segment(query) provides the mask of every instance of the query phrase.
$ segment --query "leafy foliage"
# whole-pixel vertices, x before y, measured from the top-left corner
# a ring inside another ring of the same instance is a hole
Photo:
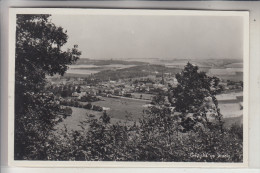
[[[17,17],[16,34],[15,75],[15,159],[25,159],[29,158],[38,159],[46,158],[45,141],[48,137],[48,133],[56,123],[60,121],[59,116],[59,105],[55,103],[53,94],[45,90],[46,79],[46,75],[51,75],[58,74],[63,75],[68,68],[68,65],[76,61],[79,57],[81,53],[77,49],[76,44],[72,50],[62,51],[61,48],[67,41],[68,37],[62,27],[58,27],[51,23],[49,19],[50,15],[27,15],[18,14]],[[33,154],[37,151],[38,155]]]
[[[178,84],[176,88],[172,88],[172,91],[170,96],[169,97],[170,102],[171,100],[172,105],[176,107],[176,111],[183,112],[194,112],[198,111],[200,106],[203,104],[204,98],[214,96],[221,91],[221,89],[219,85],[219,79],[215,77],[211,77],[207,76],[205,72],[198,72],[198,67],[188,63],[185,67],[183,71],[180,73],[176,74],[176,78],[178,82]]]
[[[216,77],[211,77],[206,75],[206,73],[202,71],[200,73],[198,67],[191,64],[192,63],[187,63],[184,69],[181,73],[176,74],[176,78],[178,82],[177,88],[171,88],[168,96],[169,102],[174,106],[176,111],[182,113],[183,117],[183,126],[186,130],[190,130],[199,122],[204,124],[209,124],[209,118],[213,117],[218,120],[221,127],[222,125],[222,116],[220,113],[217,100],[215,96],[223,90],[222,86],[218,84],[220,80]]]
[[[241,162],[243,158],[242,152],[243,148],[241,135],[242,131],[242,127],[237,126],[221,131],[218,127],[204,130],[192,131],[185,133],[180,132],[178,128],[179,122],[170,113],[169,109],[165,107],[153,107],[144,115],[144,119],[140,120],[139,124],[127,125],[106,123],[103,118],[98,119],[93,119],[88,122],[82,123],[82,130],[70,132],[64,131],[56,136],[54,134],[49,142],[52,143],[47,150],[49,160],[77,160],[100,161],[154,161],[195,162]],[[88,123],[90,128],[86,128]]]

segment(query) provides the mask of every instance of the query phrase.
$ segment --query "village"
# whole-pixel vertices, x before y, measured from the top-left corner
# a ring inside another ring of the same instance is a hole
[[[122,115],[122,111],[128,111],[132,114],[141,114],[143,110],[152,102],[153,97],[159,94],[167,97],[169,89],[178,85],[178,82],[174,74],[166,73],[161,73],[155,72],[154,75],[150,75],[143,77],[120,79],[117,81],[112,80],[102,81],[95,79],[92,75],[86,78],[80,77],[54,77],[48,78],[49,84],[47,89],[54,94],[58,104],[65,106],[89,110],[94,111],[94,114],[99,115],[99,112],[107,111],[113,113],[117,118],[122,119],[126,118]],[[217,95],[217,98],[221,112],[224,116],[229,118],[232,117],[242,116],[243,102],[243,82],[236,82],[228,80],[221,80],[220,84],[223,88],[222,94]],[[125,102],[126,107],[122,106],[117,108],[117,100],[121,100],[121,102]],[[72,115],[72,110],[66,108],[68,116]],[[134,107],[133,111],[127,108],[132,106]],[[115,102],[114,104],[110,102]],[[137,121],[138,116],[136,118]]]

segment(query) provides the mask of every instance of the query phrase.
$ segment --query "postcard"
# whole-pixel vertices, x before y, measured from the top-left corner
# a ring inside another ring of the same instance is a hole
[[[8,142],[9,164],[15,166],[46,167],[248,167],[248,117],[249,53],[249,13],[245,11],[150,10],[146,9],[99,9],[55,8],[9,8],[9,19],[8,124]]]

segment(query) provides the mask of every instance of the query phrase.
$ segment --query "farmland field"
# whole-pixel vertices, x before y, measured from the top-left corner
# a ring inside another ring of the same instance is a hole
[[[106,112],[113,118],[115,118],[125,120],[127,115],[131,117],[131,119],[138,121],[139,118],[141,118],[144,108],[142,106],[148,103],[150,103],[150,101],[138,100],[134,99],[122,98],[109,98],[103,97],[105,98],[101,98],[105,101],[100,101],[93,103],[96,105],[98,105],[104,107],[109,107],[110,109],[110,110]]]
[[[127,65],[117,64],[101,65],[100,66],[89,64],[91,65],[87,65],[83,64],[81,65],[73,65],[69,66],[69,68],[66,73],[68,75],[78,75],[76,74],[83,75],[88,75],[97,73],[101,71],[108,70],[122,69],[132,67],[136,65]]]
[[[102,112],[99,112],[86,109],[80,108],[71,107],[73,112],[72,111],[72,115],[67,117],[55,127],[55,129],[58,133],[62,130],[65,130],[65,126],[68,132],[82,130],[82,127],[87,130],[89,127],[89,120],[94,119],[99,119],[102,114]],[[126,119],[125,118],[121,119],[122,118],[116,118],[115,116],[111,116],[110,122],[113,124],[118,123],[123,123],[132,124],[135,122],[131,121],[126,121]],[[93,117],[87,116],[91,114],[92,114]],[[83,122],[84,124],[84,125],[82,124]]]
[[[233,103],[229,104],[219,104],[220,111],[223,115],[224,118],[237,117],[242,115],[243,114],[243,110],[240,110],[240,106],[239,103]]]
[[[238,125],[243,125],[243,116],[241,115],[242,116],[235,117],[225,118],[223,119],[224,123],[224,127],[227,127],[228,128],[235,124]]]
[[[103,114],[100,112],[94,111],[81,108],[70,107],[72,108],[72,115],[66,118],[60,123],[56,126],[57,131],[58,130],[66,128],[64,127],[65,125],[68,131],[75,130],[81,130],[80,123],[80,122],[87,121],[89,120],[89,116],[88,118],[87,114],[91,114],[95,115],[96,118],[98,118]],[[89,127],[84,127],[87,128]]]
[[[125,123],[127,120],[127,124],[132,124],[135,120],[137,123],[142,116],[144,108],[143,105],[150,103],[150,101],[127,98],[113,98],[103,97],[101,101],[94,102],[93,105],[98,105],[102,107],[111,108],[107,112],[111,119],[111,123]],[[79,108],[71,107],[73,112],[72,111],[72,115],[63,120],[63,122],[59,123],[56,127],[57,131],[63,129],[65,125],[68,131],[75,130],[81,130],[81,122],[86,122],[92,118],[86,116],[92,114],[97,120],[103,114],[100,112]],[[227,127],[231,126],[233,124],[242,124],[243,110],[240,110],[239,103],[231,103],[227,104],[219,104],[220,111],[223,115],[224,121],[225,122],[224,126]],[[84,128],[88,129],[88,123],[85,123]]]

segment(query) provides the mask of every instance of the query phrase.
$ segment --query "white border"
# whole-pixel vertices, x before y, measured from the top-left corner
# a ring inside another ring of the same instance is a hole
[[[73,9],[51,8],[9,8],[9,45],[8,78],[8,164],[11,166],[40,167],[220,167],[224,168],[237,167],[248,167],[248,127],[249,85],[249,12],[245,11],[219,11],[179,10],[143,10],[139,9],[135,10],[117,9]],[[243,17],[244,28],[243,32],[244,38],[243,56],[244,64],[244,99],[243,122],[244,130],[243,153],[243,163],[212,163],[190,162],[135,162],[97,161],[99,162],[93,161],[14,161],[14,155],[14,83],[15,75],[14,77],[15,63],[15,38],[16,14],[59,14],[82,15],[147,15],[156,16],[179,15],[215,16],[239,16]]]

